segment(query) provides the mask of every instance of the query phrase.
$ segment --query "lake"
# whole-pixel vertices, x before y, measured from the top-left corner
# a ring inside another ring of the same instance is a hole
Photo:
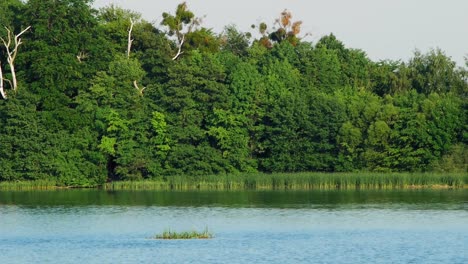
[[[301,191],[184,192],[73,190],[18,192],[0,191],[0,263],[452,263],[468,263],[468,190],[463,190]],[[169,229],[176,231],[203,230],[207,228],[216,236],[209,240],[155,240],[150,237]]]

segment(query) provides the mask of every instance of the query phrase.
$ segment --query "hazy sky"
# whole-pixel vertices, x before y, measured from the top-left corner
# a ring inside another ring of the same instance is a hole
[[[262,22],[272,25],[274,21],[285,8],[293,13],[293,20],[303,20],[302,32],[313,34],[306,40],[315,42],[322,36],[333,32],[348,47],[363,49],[372,60],[389,59],[401,59],[406,60],[411,57],[415,49],[425,52],[432,48],[439,47],[460,66],[464,65],[464,57],[468,56],[468,0],[187,0],[188,7],[198,16],[206,16],[203,21],[203,26],[211,28],[216,32],[221,32],[224,27],[229,24],[236,24],[241,31],[251,31],[250,25]],[[144,19],[152,22],[159,27],[162,12],[174,13],[175,8],[181,1],[159,0],[95,0],[95,7],[101,7],[114,3],[124,8],[133,10],[142,14]]]

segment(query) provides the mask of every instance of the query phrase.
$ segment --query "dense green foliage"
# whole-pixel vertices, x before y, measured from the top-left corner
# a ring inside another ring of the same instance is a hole
[[[300,22],[292,22],[291,13],[282,12],[278,23],[269,31],[264,22],[259,26],[260,35],[241,32],[229,25],[221,35],[201,26],[199,19],[182,3],[173,14],[164,12],[162,25],[151,25],[134,12],[111,6],[98,11],[90,7],[91,0],[8,0],[0,3],[0,38],[8,38],[4,25],[16,35],[30,25],[32,27],[22,35],[14,70],[8,65],[6,46],[0,46],[0,63],[4,76],[4,85],[8,98],[0,101],[0,181],[51,180],[60,185],[93,186],[116,180],[166,179],[175,175],[215,175],[262,172],[340,172],[363,171],[390,172],[468,172],[468,74],[466,68],[457,66],[441,50],[433,50],[425,54],[418,52],[408,62],[394,61],[372,62],[362,50],[348,48],[333,35],[323,37],[315,44],[300,39]],[[18,79],[18,90],[13,90],[10,83],[14,72]]]

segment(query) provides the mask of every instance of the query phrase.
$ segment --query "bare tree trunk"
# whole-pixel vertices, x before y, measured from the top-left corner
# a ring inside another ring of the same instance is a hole
[[[133,41],[132,36],[132,31],[135,24],[135,22],[131,17],[130,19],[130,27],[128,31],[128,36],[127,55],[127,59],[130,59],[130,54]],[[137,80],[134,80],[133,83],[134,86],[141,96],[143,96],[143,92],[146,88],[147,87],[140,88],[137,83]]]
[[[1,66],[1,62],[0,65],[0,93],[3,99],[7,99],[7,96],[5,91],[4,90],[3,75],[2,69]]]
[[[15,69],[14,62],[16,58],[18,50],[18,48],[22,43],[20,36],[25,33],[25,32],[31,28],[31,26],[28,26],[27,28],[22,31],[18,34],[14,36],[13,41],[14,39],[14,49],[10,51],[10,48],[12,40],[12,34],[10,29],[6,27],[8,40],[4,40],[6,39],[0,38],[2,41],[6,49],[7,53],[7,60],[9,64],[12,77],[13,90],[16,92],[18,87],[17,82]]]
[[[135,23],[131,17],[130,20],[130,24],[131,22],[130,27],[128,33],[128,37],[127,54],[127,58],[130,58],[131,47],[133,42],[132,35],[132,31]]]
[[[185,41],[185,34],[183,34],[179,44],[178,47],[178,51],[176,55],[172,58],[172,60],[176,60],[182,53],[185,53],[182,51],[182,47]]]
[[[180,21],[173,30],[175,31],[175,34],[177,38],[177,53],[173,56],[172,60],[176,60],[185,52],[183,51],[182,51],[184,43],[185,45],[187,35],[193,32],[193,30],[197,28],[201,23],[202,22],[202,18],[195,17],[191,19],[191,20],[188,24],[188,28],[182,32],[185,22]],[[177,13],[176,15],[176,19],[178,17]]]
[[[16,76],[15,67],[13,63],[10,63],[10,68],[12,80],[13,88],[13,89],[16,93],[18,85],[17,84],[17,80]]]

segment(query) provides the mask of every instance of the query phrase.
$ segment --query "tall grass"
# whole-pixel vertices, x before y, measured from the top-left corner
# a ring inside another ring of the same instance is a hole
[[[365,172],[363,173],[281,173],[267,174],[263,173],[195,176],[170,176],[159,179],[139,181],[116,181],[104,184],[100,188],[108,190],[219,190],[297,190],[320,189],[398,189],[421,188],[468,188],[468,173],[381,173]],[[0,182],[0,190],[50,190],[67,187],[50,180],[42,180],[40,181],[30,181]]]
[[[0,182],[0,190],[16,190],[20,191],[37,190],[51,190],[59,188],[57,182],[50,180],[38,180],[34,181],[24,181],[4,182]]]
[[[463,188],[467,187],[468,181],[468,174],[414,173],[369,173],[288,173],[266,174],[262,173],[250,174],[217,175],[199,176],[173,176],[163,179],[147,181],[129,181],[108,183],[103,186],[104,189],[121,190],[296,190],[319,189],[393,189],[416,188]]]

